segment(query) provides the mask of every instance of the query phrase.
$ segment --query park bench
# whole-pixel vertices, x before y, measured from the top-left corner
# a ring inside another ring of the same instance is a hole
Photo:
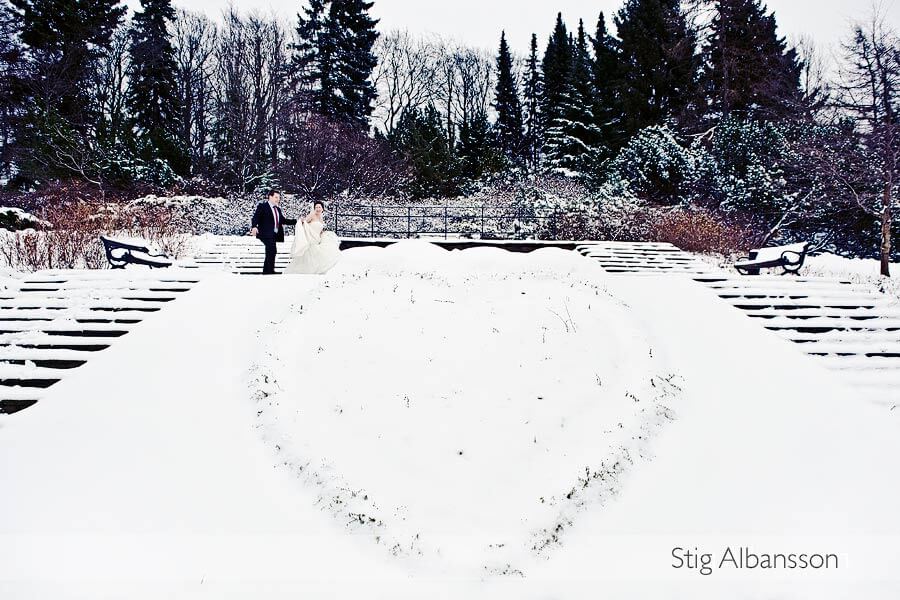
[[[803,265],[811,245],[807,242],[788,245],[750,250],[748,257],[734,263],[735,270],[744,275],[759,275],[760,269],[769,268],[782,268],[784,274],[797,274]]]
[[[105,249],[108,262],[113,269],[123,269],[129,264],[147,266],[151,268],[165,268],[172,266],[172,261],[164,254],[152,254],[148,247],[126,242],[105,236],[99,236]]]

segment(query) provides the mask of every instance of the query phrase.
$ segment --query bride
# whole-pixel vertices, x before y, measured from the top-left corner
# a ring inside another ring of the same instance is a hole
[[[297,223],[294,239],[291,250],[292,261],[285,271],[286,274],[323,274],[336,264],[340,256],[340,242],[336,234],[330,231],[324,231],[325,225],[323,218],[325,208],[323,202],[316,201],[311,212]]]

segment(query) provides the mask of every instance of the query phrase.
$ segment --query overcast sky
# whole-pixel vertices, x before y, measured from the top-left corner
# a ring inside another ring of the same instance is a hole
[[[408,29],[414,32],[435,33],[470,45],[493,49],[498,43],[501,30],[505,29],[511,45],[517,52],[526,53],[532,31],[538,34],[542,50],[558,12],[562,12],[566,22],[573,30],[582,17],[589,32],[593,32],[598,14],[603,11],[609,16],[623,4],[622,0],[375,0],[374,15],[380,19],[379,30]],[[851,20],[865,18],[872,0],[767,0],[768,9],[775,11],[781,34],[794,38],[802,34],[811,34],[820,46],[830,46],[846,36]],[[303,0],[231,0],[240,9],[273,12],[292,22]],[[218,16],[229,0],[173,0],[177,6]],[[900,0],[881,0],[893,25],[900,27]],[[136,0],[129,0],[129,4],[136,5]]]

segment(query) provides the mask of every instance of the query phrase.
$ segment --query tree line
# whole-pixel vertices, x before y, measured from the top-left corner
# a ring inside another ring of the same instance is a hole
[[[778,32],[775,17],[760,0],[626,0],[617,12],[571,28],[560,13],[547,40],[532,36],[526,56],[514,55],[504,32],[494,53],[400,31],[380,33],[365,0],[307,0],[292,24],[231,9],[218,21],[172,8],[170,0],[144,0],[130,18],[116,0],[0,0],[0,168],[5,185],[23,190],[66,178],[88,181],[99,190],[188,187],[246,192],[273,184],[311,196],[404,194],[419,197],[460,194],[489,175],[523,178],[550,173],[583,181],[601,199],[629,198],[662,205],[692,204],[749,221],[767,237],[821,235],[823,242],[867,254],[877,245],[884,261],[891,256],[898,167],[900,50],[896,35],[878,12],[852,29],[841,50],[840,69],[832,72],[808,42],[793,48]]]

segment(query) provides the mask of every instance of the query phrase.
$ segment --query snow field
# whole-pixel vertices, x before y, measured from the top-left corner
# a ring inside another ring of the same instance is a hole
[[[294,303],[267,334],[261,362],[253,371],[260,430],[279,461],[318,493],[318,501],[344,525],[370,530],[393,555],[423,555],[447,568],[490,573],[520,574],[523,559],[552,549],[568,522],[560,513],[606,501],[616,493],[622,475],[643,458],[648,439],[675,417],[677,400],[676,376],[653,353],[651,343],[627,309],[604,289],[602,271],[569,252],[547,250],[521,257],[490,248],[451,253],[426,244],[409,243],[378,250],[347,251],[344,268],[323,280],[305,301]]]

